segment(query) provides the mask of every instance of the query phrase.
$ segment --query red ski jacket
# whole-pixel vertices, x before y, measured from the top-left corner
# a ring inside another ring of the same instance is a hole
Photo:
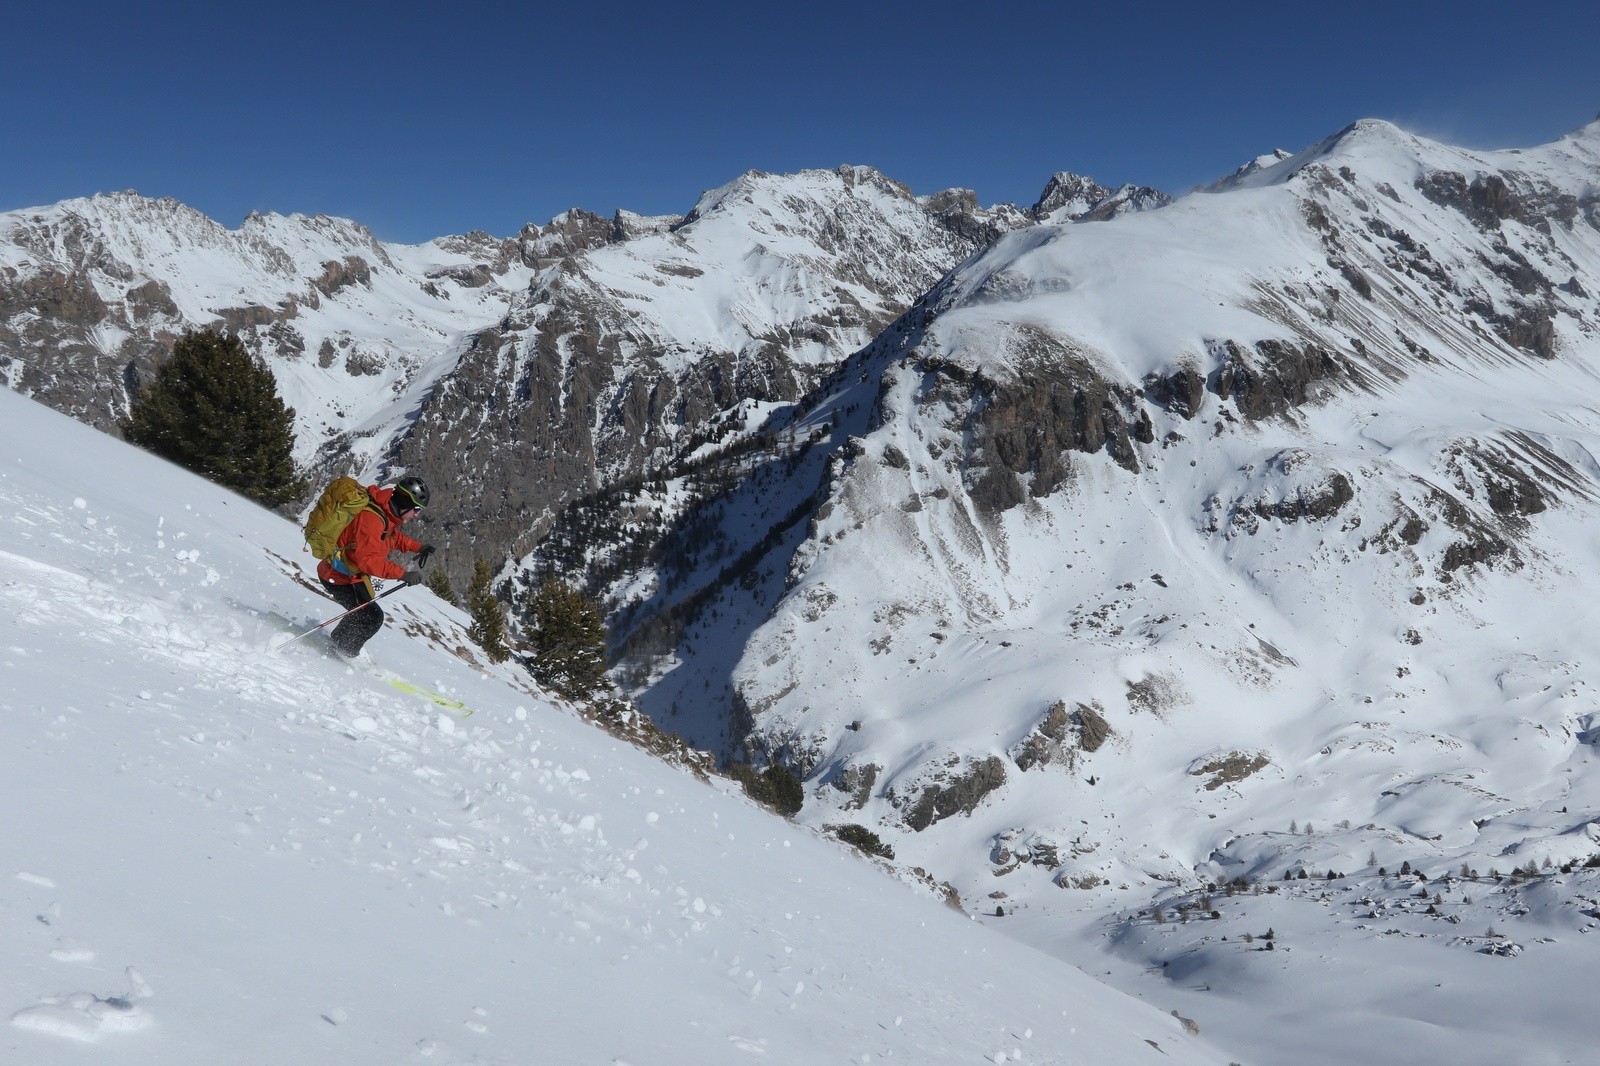
[[[320,579],[337,584],[355,584],[370,576],[393,580],[404,577],[406,570],[389,559],[389,554],[394,551],[413,553],[421,550],[422,544],[400,532],[402,520],[394,515],[391,505],[392,489],[374,485],[367,488],[374,505],[360,511],[348,524],[338,539],[339,557],[354,574],[347,574],[334,567],[331,560],[320,561],[317,572]],[[418,512],[408,512],[407,518]]]

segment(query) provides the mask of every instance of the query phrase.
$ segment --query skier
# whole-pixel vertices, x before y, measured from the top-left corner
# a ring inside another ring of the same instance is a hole
[[[410,476],[401,478],[392,489],[369,485],[367,492],[371,502],[351,519],[337,539],[338,548],[331,558],[319,562],[317,573],[320,581],[331,597],[348,610],[355,610],[336,626],[330,636],[333,647],[344,657],[355,658],[369,639],[383,626],[384,614],[374,600],[373,577],[399,581],[411,587],[423,581],[420,570],[435,549],[404,534],[399,527],[427,507],[429,492],[421,478]],[[408,570],[390,560],[391,551],[417,554],[416,565]]]

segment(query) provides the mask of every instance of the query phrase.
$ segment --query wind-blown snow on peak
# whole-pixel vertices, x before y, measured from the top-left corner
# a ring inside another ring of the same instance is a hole
[[[334,607],[296,580],[299,530],[261,508],[8,391],[0,389],[0,506],[19,519],[0,554],[0,801],[8,808],[0,923],[8,932],[0,979],[0,1047],[7,1062],[62,1066],[102,1054],[124,1063],[381,1066],[404,1062],[652,1062],[812,1061],[1224,1063],[1173,1018],[1094,982],[1073,967],[997,937],[843,848],[760,810],[719,780],[710,784],[614,739],[505,669],[471,659],[465,616],[418,589],[383,601],[389,623],[367,648],[374,661],[354,670],[303,643],[274,649]],[[467,720],[389,684],[391,667],[472,707]]]
[[[1600,116],[1596,119],[1569,133],[1552,144],[1547,150],[1552,154],[1566,155],[1579,161],[1587,160],[1592,164],[1600,155]]]

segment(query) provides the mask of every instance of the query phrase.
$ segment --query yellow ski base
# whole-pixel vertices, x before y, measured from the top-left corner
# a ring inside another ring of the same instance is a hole
[[[473,712],[464,702],[397,678],[387,678],[388,683],[396,689],[411,695],[426,699],[440,706],[456,712],[462,717],[470,717]]]

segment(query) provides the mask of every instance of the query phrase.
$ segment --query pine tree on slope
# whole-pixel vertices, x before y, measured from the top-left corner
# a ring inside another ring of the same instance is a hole
[[[133,400],[130,417],[121,426],[125,439],[270,508],[295,500],[306,488],[292,463],[294,410],[283,405],[270,369],[246,352],[238,338],[207,331],[188,331],[174,344],[172,355]]]
[[[472,618],[469,636],[483,649],[493,663],[503,662],[509,657],[504,607],[494,595],[491,587],[493,576],[487,559],[479,558],[476,563],[473,578],[467,593],[467,609]]]
[[[429,575],[426,582],[428,588],[443,601],[453,606],[458,606],[458,599],[447,572],[442,566],[435,566]]]
[[[541,684],[567,698],[580,701],[590,699],[608,687],[605,675],[605,654],[606,636],[603,618],[597,605],[577,590],[558,580],[551,579],[544,582],[535,593],[530,604],[533,630],[527,650],[526,666]]]

